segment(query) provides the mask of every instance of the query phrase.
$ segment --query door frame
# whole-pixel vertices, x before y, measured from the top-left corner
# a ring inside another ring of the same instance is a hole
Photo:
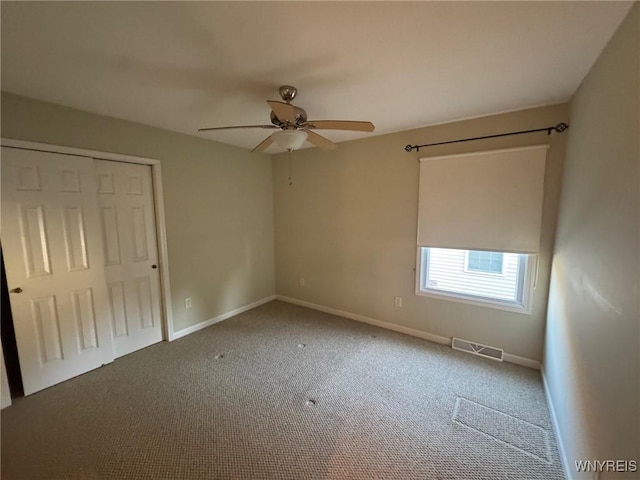
[[[157,237],[161,288],[161,308],[163,339],[170,342],[175,338],[172,309],[166,229],[161,164],[160,160],[123,154],[107,152],[28,141],[0,138],[0,146],[20,149],[72,155],[102,160],[116,161],[150,166],[152,171],[153,195],[156,223],[156,239]]]

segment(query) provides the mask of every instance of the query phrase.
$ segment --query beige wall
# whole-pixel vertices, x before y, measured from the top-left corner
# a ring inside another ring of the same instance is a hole
[[[101,116],[9,94],[2,92],[2,137],[48,143],[160,159],[162,166],[174,323],[176,331],[274,294],[272,171],[270,156],[251,153],[246,150],[113,118]],[[193,306],[189,311],[184,309],[184,297],[193,297]]]
[[[634,459],[640,462],[640,369],[639,254],[640,74],[640,7],[636,3],[577,91],[571,103],[571,120],[550,291],[544,367],[570,469],[576,459]],[[638,472],[625,476],[603,473],[601,478],[638,478]]]
[[[545,133],[509,137],[435,147],[411,153],[404,152],[404,145],[433,142],[543,127],[568,120],[568,105],[557,105],[436,126],[342,143],[336,150],[327,152],[313,148],[292,153],[293,186],[287,185],[289,162],[286,154],[274,156],[274,196],[276,251],[276,287],[278,294],[426,332],[448,337],[457,336],[504,348],[509,353],[536,360],[541,360],[549,273],[566,134],[556,134],[549,137]],[[525,315],[415,295],[415,272],[419,157],[540,144],[551,143],[546,169],[542,245],[538,287],[534,295],[532,315]],[[394,295],[403,297],[403,308],[394,307]],[[428,94],[423,106],[415,108],[428,108]],[[306,280],[304,288],[299,282],[301,276]]]

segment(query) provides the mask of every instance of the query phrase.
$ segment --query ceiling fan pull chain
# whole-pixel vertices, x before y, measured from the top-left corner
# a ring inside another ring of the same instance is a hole
[[[288,156],[289,170],[289,174],[288,179],[290,188],[292,185],[293,187],[292,172],[292,157],[291,159],[292,150],[288,150]]]

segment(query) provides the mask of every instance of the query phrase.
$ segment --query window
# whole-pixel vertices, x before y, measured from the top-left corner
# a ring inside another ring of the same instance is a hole
[[[470,250],[472,251],[467,251],[466,258],[466,265],[465,270],[469,272],[478,272],[499,274],[503,274],[504,254],[500,252],[489,252]]]
[[[421,247],[419,251],[419,283],[416,294],[483,305],[523,313],[529,313],[529,301],[533,285],[535,257],[527,254]]]
[[[419,193],[418,198],[416,294],[522,313],[530,313],[530,305],[540,245],[544,192],[544,176],[548,145],[533,146],[420,158]]]

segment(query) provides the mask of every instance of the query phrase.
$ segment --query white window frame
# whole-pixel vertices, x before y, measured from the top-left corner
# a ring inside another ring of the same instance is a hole
[[[525,258],[524,272],[522,278],[518,285],[522,292],[522,303],[460,293],[443,291],[426,287],[422,289],[422,285],[426,285],[426,281],[428,273],[428,266],[427,262],[428,252],[427,247],[422,247],[418,246],[416,258],[416,288],[415,293],[417,296],[428,297],[436,299],[473,305],[512,312],[527,315],[531,315],[532,300],[533,294],[536,287],[536,283],[538,263],[538,255],[529,254]],[[423,249],[427,252],[424,256]]]
[[[505,269],[504,252],[495,252],[498,253],[502,253],[503,255],[502,267],[500,272],[485,271],[469,269],[469,256],[470,250],[466,250],[465,253],[464,270],[466,273],[473,274],[481,275],[500,276],[505,277]]]

